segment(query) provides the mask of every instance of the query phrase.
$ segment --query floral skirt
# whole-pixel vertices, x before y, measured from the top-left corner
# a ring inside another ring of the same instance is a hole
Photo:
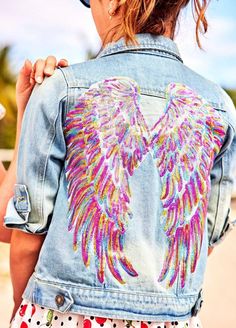
[[[198,317],[193,317],[188,320],[184,321],[160,322],[153,322],[126,320],[104,318],[100,317],[88,316],[66,313],[61,313],[32,304],[24,300],[21,305],[11,323],[10,328],[35,328],[39,327],[46,328],[46,327],[53,328],[119,328],[202,328],[201,322]]]

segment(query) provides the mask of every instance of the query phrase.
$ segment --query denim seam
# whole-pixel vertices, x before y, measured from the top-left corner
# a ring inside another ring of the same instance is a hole
[[[207,245],[212,246],[210,245],[214,244],[214,240],[213,242],[212,239],[214,236],[216,228],[218,215],[219,211],[219,207],[221,192],[221,185],[223,178],[223,160],[221,157],[221,175],[218,188],[217,205],[216,210],[214,224],[214,226],[212,230],[212,234],[210,238],[209,239],[209,244]]]
[[[82,310],[84,315],[89,315],[90,317],[91,313],[91,310],[90,309],[88,310],[84,309]],[[148,320],[149,316],[145,317],[148,319],[144,320],[146,319],[142,319],[142,321],[150,321]],[[182,319],[183,316],[181,315],[175,317],[180,317]],[[120,319],[120,317],[117,317],[117,319]],[[189,313],[185,314],[188,315],[188,314]],[[113,316],[112,318],[114,318]],[[156,319],[155,321],[157,321]]]
[[[66,89],[66,96],[61,99],[61,101],[66,99],[67,108],[66,109],[68,108],[69,96],[68,98],[69,91],[70,85],[69,87],[69,82],[66,75],[64,70],[63,70],[59,67],[60,70],[63,76],[66,83],[67,88]]]
[[[158,89],[157,90],[145,88],[141,88],[141,95],[153,97],[156,97],[166,99],[164,90]],[[89,89],[90,86],[94,83],[96,83],[96,81],[88,80],[82,79],[84,80],[76,80],[72,83],[75,83],[75,85],[71,85],[70,84],[69,89]],[[216,103],[205,99],[215,110],[219,111],[226,112],[226,110],[224,110],[222,104]]]
[[[224,171],[223,156],[221,159],[221,175],[219,183],[219,189],[217,201],[217,208],[215,217],[214,228],[213,226],[211,237],[210,236],[208,245],[211,246],[212,246],[217,243],[218,239],[216,241],[212,240],[216,231],[217,219],[219,210],[219,206],[221,193],[221,186],[223,182],[224,176]],[[234,132],[235,135],[235,129],[233,125],[229,122],[227,122],[228,124],[228,126],[230,126]],[[231,143],[227,148],[224,153],[226,153],[231,145]],[[231,142],[232,143],[233,139]]]
[[[81,289],[90,291],[94,290],[95,292],[108,293],[126,294],[130,295],[131,294],[143,296],[153,297],[159,295],[159,294],[154,292],[150,293],[142,293],[134,291],[125,292],[121,290],[117,289],[118,290],[106,289],[102,289],[98,287],[91,286],[90,288],[88,287],[84,287],[80,285],[67,284],[67,283],[60,282],[46,281],[39,278],[34,274],[33,275],[33,279],[45,285],[51,285],[60,289],[61,287],[59,286],[65,286],[77,289]],[[194,294],[181,295],[182,300],[183,299],[191,297],[192,298],[197,297],[195,296],[199,294],[199,292]],[[168,296],[158,296],[158,298],[163,299],[176,299],[176,297]]]
[[[103,57],[107,55],[113,54],[119,52],[125,52],[135,50],[140,50],[144,49],[146,50],[148,49],[157,51],[165,51],[177,57],[182,61],[182,59],[178,51],[177,50],[175,51],[170,48],[163,45],[158,45],[158,46],[154,43],[143,43],[139,46],[127,46],[121,45],[111,46],[105,49],[99,54],[98,54],[97,58],[99,58]]]
[[[55,136],[55,126],[54,128],[55,121],[53,124],[53,130],[54,130],[52,135],[51,136],[50,146],[49,146],[45,161],[43,175],[43,180],[41,189],[42,189],[41,206],[41,217],[43,218],[42,227],[44,227],[46,223],[46,220],[44,210],[43,203],[44,205],[45,191],[45,185],[46,175],[48,163],[49,156],[52,146],[54,142]]]
[[[41,185],[42,194],[40,208],[40,214],[43,220],[42,219],[41,229],[43,226],[44,228],[47,221],[47,220],[45,217],[44,208],[43,204],[46,202],[44,202],[45,194],[45,184],[46,176],[48,161],[52,147],[53,143],[55,142],[56,132],[56,123],[58,119],[60,111],[61,106],[61,102],[65,99],[65,95],[59,102],[58,109],[57,113],[54,119],[54,121],[52,125],[53,132],[52,132],[49,145],[47,154],[45,160],[43,173],[42,180],[42,187]]]
[[[144,53],[148,55],[153,55],[165,57],[169,58],[174,59],[182,63],[184,63],[183,62],[182,58],[173,52],[166,50],[156,49],[152,49],[155,51],[149,52]],[[121,50],[114,52],[112,52],[105,54],[102,55],[102,56],[96,58],[101,58],[113,55],[127,53],[133,53],[140,52],[143,50],[147,50],[145,49],[142,48],[138,49],[133,49]]]

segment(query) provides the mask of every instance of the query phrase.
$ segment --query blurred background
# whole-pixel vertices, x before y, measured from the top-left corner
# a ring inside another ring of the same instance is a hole
[[[27,58],[34,62],[38,58],[46,58],[50,53],[58,58],[67,58],[71,64],[79,62],[96,55],[100,49],[100,42],[93,23],[90,10],[82,6],[78,0],[26,0],[20,1],[14,0],[0,1],[0,102],[7,110],[6,116],[0,123],[0,159],[5,159],[5,166],[9,165],[14,145],[16,117],[15,84],[18,71]],[[201,38],[202,45],[204,50],[199,50],[195,41],[195,28],[190,6],[182,13],[179,23],[177,34],[175,39],[185,64],[211,80],[220,84],[229,94],[236,104],[236,23],[235,15],[236,11],[236,0],[211,0],[207,15],[209,23],[209,30],[206,36]],[[224,243],[218,246],[209,258],[204,287],[204,302],[201,314],[204,328],[236,327],[236,231],[232,231]],[[12,304],[11,298],[12,294],[10,282],[8,261],[9,247],[0,243],[0,328],[8,327],[7,323],[10,315]],[[232,216],[236,215],[236,201],[232,200],[233,209]]]

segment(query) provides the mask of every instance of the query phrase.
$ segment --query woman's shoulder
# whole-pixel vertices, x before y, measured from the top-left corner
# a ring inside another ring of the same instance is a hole
[[[55,99],[59,100],[61,99],[67,95],[67,81],[61,69],[59,68],[60,69],[56,69],[53,75],[49,77],[45,77],[42,84],[37,84],[34,88],[32,93],[31,98],[37,98],[40,100],[46,100],[44,101]]]
[[[223,115],[229,120],[232,125],[236,128],[236,113],[235,106],[231,98],[223,88],[217,83],[209,79],[188,67],[188,66],[183,65],[183,73],[186,84],[190,84],[192,88],[196,90],[198,94],[202,96],[209,104],[217,110],[222,112]]]
[[[67,82],[61,70],[57,69],[51,77],[45,77],[42,84],[36,84],[32,92],[26,107],[26,111],[29,115],[30,112],[35,112],[35,108],[39,108],[40,115],[45,115],[52,121],[54,121],[58,114],[58,110],[62,100],[67,99],[68,93],[68,89]]]
[[[88,87],[93,83],[103,79],[110,75],[112,75],[112,70],[110,70],[108,65],[105,59],[103,58],[97,58],[89,60],[83,62],[74,64],[69,66],[65,68],[60,69],[69,87]]]

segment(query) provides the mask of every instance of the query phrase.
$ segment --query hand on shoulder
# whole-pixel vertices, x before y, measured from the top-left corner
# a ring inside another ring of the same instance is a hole
[[[25,108],[30,96],[33,89],[36,83],[40,84],[43,82],[44,78],[53,75],[53,74],[57,67],[67,67],[69,62],[65,59],[60,59],[57,63],[57,59],[53,56],[49,56],[44,60],[39,58],[33,65],[30,60],[26,60],[24,64],[19,73],[16,86],[16,97],[18,112],[18,118],[22,118]]]

